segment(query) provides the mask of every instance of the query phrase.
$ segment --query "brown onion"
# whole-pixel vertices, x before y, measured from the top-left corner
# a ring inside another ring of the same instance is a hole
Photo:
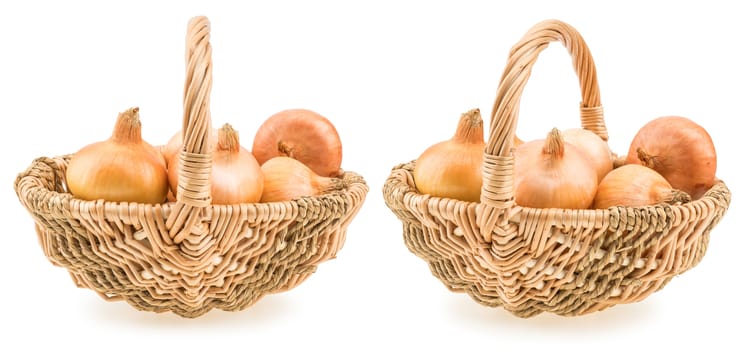
[[[287,156],[298,160],[307,166],[318,175],[328,177],[339,176],[342,172],[341,166],[342,158],[342,144],[338,133],[334,125],[325,117],[313,111],[306,109],[289,109],[276,113],[265,120],[256,133],[252,149],[253,154],[260,164],[263,164],[271,158],[279,156]]]
[[[670,183],[672,187],[686,192],[694,199],[700,198],[707,190],[711,188],[716,180],[717,157],[714,145],[710,136],[704,128],[688,118],[677,116],[666,116],[657,118],[647,123],[638,131],[633,140],[626,158],[626,164],[640,164],[648,167],[658,172]]]

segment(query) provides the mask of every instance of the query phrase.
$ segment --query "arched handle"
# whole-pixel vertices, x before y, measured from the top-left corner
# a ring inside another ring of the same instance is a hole
[[[194,207],[205,207],[210,205],[210,178],[212,145],[209,144],[212,125],[210,116],[209,105],[212,80],[212,68],[209,20],[205,17],[200,16],[190,19],[188,26],[186,40],[186,77],[184,89],[183,142],[183,147],[179,154],[178,179],[176,201]]]
[[[184,90],[183,140],[182,148],[179,152],[178,179],[176,194],[176,202],[166,222],[170,237],[175,244],[179,244],[191,234],[191,230],[199,219],[201,210],[211,205],[210,177],[212,164],[212,145],[209,144],[212,126],[209,109],[212,80],[212,68],[209,20],[203,16],[196,16],[189,21],[186,38],[186,74]]]
[[[484,238],[489,241],[502,213],[513,206],[514,197],[513,176],[514,162],[513,149],[521,96],[525,86],[531,74],[532,68],[540,52],[549,46],[550,42],[559,41],[565,46],[572,58],[574,68],[579,80],[582,96],[580,111],[582,127],[595,133],[605,140],[609,139],[605,126],[595,65],[590,51],[582,37],[572,26],[557,20],[547,20],[534,25],[510,51],[507,65],[500,81],[492,111],[489,138],[484,151],[483,174],[483,181],[481,197],[482,210],[477,220]]]

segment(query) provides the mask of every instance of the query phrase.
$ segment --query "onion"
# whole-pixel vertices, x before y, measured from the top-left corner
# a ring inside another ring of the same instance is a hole
[[[325,117],[313,111],[305,109],[289,109],[276,113],[265,120],[256,133],[252,149],[253,154],[261,165],[270,159],[277,156],[287,156],[300,161],[320,176],[330,177],[339,176],[342,172],[341,168],[342,156],[342,145],[339,134],[333,124]]]
[[[578,147],[588,158],[595,166],[597,172],[598,182],[610,171],[613,169],[613,157],[612,152],[606,141],[592,131],[580,128],[573,128],[562,131],[564,141]]]
[[[677,116],[658,117],[644,125],[635,136],[632,142],[626,158],[626,164],[640,164],[648,167],[658,172],[670,183],[672,187],[686,192],[694,199],[700,198],[706,191],[712,187],[716,179],[717,156],[712,139],[705,129],[688,118]]]
[[[600,183],[592,206],[596,209],[603,209],[615,206],[633,207],[638,206],[653,205],[661,203],[669,203],[686,202],[690,200],[689,195],[681,191],[672,188],[671,184],[662,176],[650,168],[635,164],[626,164],[615,169],[608,173]]]
[[[259,202],[262,194],[264,180],[259,164],[249,151],[239,145],[239,139],[238,132],[229,124],[225,124],[217,133],[217,139],[212,157],[212,163],[210,179],[211,198],[212,204],[234,204]],[[168,176],[172,193],[177,193],[179,156],[177,152],[169,162]]]
[[[514,182],[516,203],[523,207],[544,208],[585,209],[590,207],[597,189],[598,183],[595,165],[575,146],[565,142],[559,130],[554,128],[545,139],[535,140],[526,142],[515,149],[515,161]]]
[[[156,148],[142,139],[141,132],[141,125],[138,106],[119,113],[112,135],[109,139],[87,145],[72,155],[66,171],[66,184],[74,197],[85,200],[96,200],[101,199],[113,202],[132,202],[149,204],[164,203],[168,189],[168,181],[164,160]]]
[[[342,181],[338,178],[332,178],[319,176],[303,163],[293,158],[282,156],[270,158],[261,167],[264,179],[263,194],[262,192],[261,202],[274,202],[294,200],[306,196],[314,196],[323,194],[330,191],[342,188]]]
[[[471,202],[480,202],[482,182],[482,167],[483,151],[485,146],[483,130],[483,123],[479,109],[473,109],[461,115],[454,135],[451,139],[434,144],[425,150],[416,160],[414,172],[414,179],[418,192],[439,197],[449,198]]]
[[[169,166],[169,162],[174,159],[176,154],[180,151],[183,146],[183,134],[180,130],[174,134],[165,145],[162,146],[160,150],[166,162],[166,166]],[[213,128],[209,140],[210,144],[217,144],[217,139],[218,129]]]

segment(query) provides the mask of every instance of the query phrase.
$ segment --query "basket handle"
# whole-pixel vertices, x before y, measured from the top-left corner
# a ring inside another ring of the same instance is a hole
[[[176,198],[176,203],[166,223],[170,229],[169,234],[175,243],[179,243],[189,234],[190,230],[182,227],[191,227],[198,219],[199,209],[208,207],[211,203],[210,179],[212,155],[212,147],[209,143],[212,124],[210,116],[209,105],[212,80],[212,67],[210,37],[210,24],[208,18],[200,15],[189,20],[186,38],[186,77],[184,89],[183,138],[183,148],[179,151],[178,180]]]
[[[482,191],[481,195],[482,211],[478,217],[478,223],[484,238],[490,243],[493,229],[499,224],[498,217],[513,206],[514,200],[513,173],[514,165],[513,147],[522,92],[531,74],[532,68],[540,52],[549,46],[550,42],[559,41],[565,46],[572,58],[573,66],[579,80],[582,98],[580,109],[581,124],[583,128],[594,132],[604,140],[608,140],[608,134],[605,126],[595,65],[590,51],[582,37],[572,26],[558,20],[546,20],[534,25],[510,51],[507,65],[500,81],[491,116],[489,139],[484,151]]]

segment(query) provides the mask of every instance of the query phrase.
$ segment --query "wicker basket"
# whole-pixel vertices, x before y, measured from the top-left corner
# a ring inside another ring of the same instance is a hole
[[[344,244],[346,229],[364,202],[369,187],[360,175],[347,171],[342,175],[343,189],[322,195],[285,202],[212,206],[209,195],[209,172],[211,161],[208,143],[211,127],[209,101],[212,79],[211,47],[209,41],[209,21],[204,17],[196,17],[188,21],[183,129],[186,136],[179,174],[177,201],[159,205],[77,200],[66,190],[65,170],[71,156],[39,157],[13,183],[19,200],[33,217],[39,240],[45,254],[53,264],[67,268],[77,286],[91,289],[107,300],[124,300],[137,309],[159,313],[169,311],[186,318],[198,317],[215,308],[230,311],[243,310],[267,294],[286,291],[300,284],[315,271],[319,263],[332,259]]]
[[[480,204],[418,194],[413,179],[414,160],[394,167],[383,188],[385,203],[402,222],[405,243],[410,251],[427,262],[432,273],[453,292],[465,292],[482,305],[503,308],[520,317],[529,317],[545,312],[566,316],[581,315],[602,310],[617,304],[637,302],[663,287],[675,276],[695,266],[705,254],[711,230],[725,214],[730,202],[730,193],[724,182],[718,182],[701,198],[682,205],[660,205],[640,207],[614,207],[603,210],[536,209],[517,206],[513,190],[513,169],[515,162],[512,152],[521,95],[539,53],[555,40],[563,43],[572,57],[582,92],[581,126],[608,140],[593,59],[581,35],[571,25],[555,20],[537,23],[512,49],[494,103],[488,142],[484,151],[482,192]],[[617,157],[616,166],[621,166],[621,157]]]

